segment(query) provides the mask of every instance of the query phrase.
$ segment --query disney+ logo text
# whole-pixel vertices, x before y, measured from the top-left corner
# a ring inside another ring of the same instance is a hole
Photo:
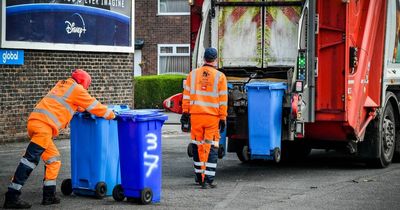
[[[66,20],[65,22],[66,26],[66,30],[67,34],[78,34],[78,35],[80,38],[83,33],[84,35],[87,30],[85,27],[85,23],[83,18],[80,14],[76,13],[75,13],[70,17],[79,17],[77,18],[73,18],[76,20],[81,20],[81,24],[83,25],[78,25],[76,22],[72,21],[70,21]]]

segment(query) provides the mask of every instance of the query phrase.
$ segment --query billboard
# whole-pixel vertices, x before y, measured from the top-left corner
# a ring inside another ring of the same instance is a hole
[[[2,48],[42,49],[87,51],[122,52],[134,52],[133,39],[133,17],[134,9],[133,1],[129,0],[7,0],[2,2]]]

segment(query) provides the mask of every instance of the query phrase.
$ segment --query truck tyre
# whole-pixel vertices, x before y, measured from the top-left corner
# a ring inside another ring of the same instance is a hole
[[[238,158],[241,162],[245,163],[250,161],[249,152],[249,148],[246,144],[245,146],[241,147],[241,149],[237,150],[236,153]]]
[[[375,149],[378,151],[378,157],[373,158],[371,159],[367,159],[367,165],[374,168],[384,168],[388,166],[392,161],[394,153],[395,147],[395,138],[396,138],[395,134],[396,132],[394,111],[390,101],[386,100],[386,105],[384,109],[383,113],[379,118],[375,120],[370,122],[370,124],[367,128],[365,136],[367,141],[375,141],[377,144],[368,144],[378,148],[370,148]]]

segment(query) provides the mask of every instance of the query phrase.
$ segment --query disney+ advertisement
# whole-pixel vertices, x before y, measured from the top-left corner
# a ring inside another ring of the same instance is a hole
[[[132,21],[132,7],[131,0],[6,0],[6,41],[13,41],[39,42],[48,43],[75,44],[96,45],[117,46],[132,47],[131,33]]]

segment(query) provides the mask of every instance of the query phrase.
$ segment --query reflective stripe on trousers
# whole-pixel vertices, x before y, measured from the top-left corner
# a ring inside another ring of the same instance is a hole
[[[45,180],[43,183],[44,186],[56,186],[56,180]]]
[[[204,172],[205,176],[205,180],[209,183],[212,183],[216,174],[217,163],[218,157],[218,148],[214,146],[211,146],[210,153],[209,153],[207,162],[205,164],[206,168]]]
[[[200,162],[200,160],[198,152],[198,145],[196,144],[191,144],[193,152],[193,156],[194,168],[195,175],[199,181],[204,179],[202,177],[203,171],[202,166],[205,164],[202,162]]]
[[[28,178],[33,170],[37,165],[39,161],[41,156],[45,150],[43,148],[36,144],[31,142],[28,146],[25,153],[23,157],[20,161],[18,166],[15,172],[12,180],[8,187],[10,189],[19,191],[25,183]]]

